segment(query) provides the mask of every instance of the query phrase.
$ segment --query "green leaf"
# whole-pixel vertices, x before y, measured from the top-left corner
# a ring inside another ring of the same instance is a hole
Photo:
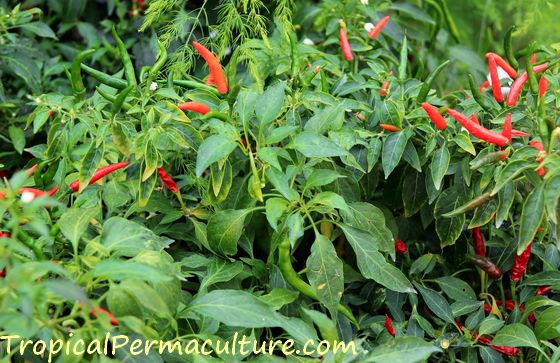
[[[535,332],[539,339],[543,340],[554,339],[560,337],[560,306],[554,306],[547,309],[537,316],[538,318],[535,327]]]
[[[479,335],[483,335],[492,334],[502,328],[505,323],[503,320],[498,319],[492,315],[483,320],[479,327],[478,332]]]
[[[103,231],[101,237],[101,243],[110,251],[119,256],[133,257],[146,250],[161,251],[172,243],[172,240],[162,237],[156,235],[153,231],[134,221],[119,217],[112,217],[105,222],[103,226]]]
[[[468,228],[471,229],[477,227],[483,226],[489,223],[495,215],[498,205],[497,201],[494,199],[492,199],[480,207],[476,208],[475,212],[469,224]]]
[[[403,182],[402,193],[402,198],[405,210],[405,216],[409,217],[417,213],[421,209],[428,199],[426,190],[425,177],[422,173],[409,172],[407,173]]]
[[[343,198],[339,195],[333,192],[320,192],[308,203],[311,205],[316,204],[323,205],[341,210],[348,210],[348,206]]]
[[[255,105],[255,110],[256,116],[260,123],[261,128],[275,120],[279,116],[283,106],[285,97],[284,89],[286,86],[286,81],[281,81],[267,88],[263,94],[259,96]]]
[[[418,289],[428,308],[439,318],[451,324],[454,324],[454,319],[452,311],[450,306],[446,300],[439,294],[433,290],[425,287],[415,282],[414,281],[414,286]]]
[[[288,228],[289,233],[288,234],[288,238],[292,247],[294,247],[297,240],[304,235],[304,221],[303,216],[297,212],[292,214],[288,217],[286,221],[286,225]]]
[[[517,254],[521,254],[533,240],[539,226],[544,216],[544,189],[543,184],[539,184],[528,196],[524,204],[521,216]]]
[[[560,197],[560,175],[555,175],[547,181],[545,185],[544,200],[546,208],[546,212],[548,217],[553,223],[557,224],[558,222],[557,210],[558,206],[558,201]]]
[[[343,210],[342,213],[344,220],[344,222],[350,226],[369,233],[369,236],[363,238],[371,239],[376,249],[385,252],[393,253],[395,242],[393,235],[385,223],[385,217],[382,210],[369,203],[361,202],[350,203],[348,211]]]
[[[310,158],[314,157],[319,158],[323,158],[349,155],[348,151],[345,150],[326,137],[312,132],[305,131],[297,135],[293,143],[292,147],[299,151],[306,157]]]
[[[293,302],[296,300],[299,294],[295,291],[282,288],[273,288],[268,294],[260,296],[259,299],[263,301],[273,308],[274,310],[278,310],[284,306]]]
[[[8,132],[13,146],[16,151],[21,155],[25,147],[25,143],[26,143],[24,131],[21,128],[13,126],[8,127]]]
[[[446,189],[440,195],[436,203],[434,211],[434,215],[436,218],[436,231],[441,241],[441,246],[443,247],[453,245],[460,235],[462,231],[465,221],[465,215],[463,214],[457,215],[450,218],[442,217],[443,214],[450,212],[458,208],[462,204],[462,200],[455,189]]]
[[[382,154],[382,164],[385,176],[386,180],[388,177],[396,167],[400,161],[404,152],[407,142],[410,136],[409,132],[403,131],[392,133],[385,139],[383,147]]]
[[[344,120],[345,107],[344,103],[339,103],[335,105],[327,107],[320,111],[314,114],[306,123],[304,127],[305,131],[309,131],[321,134],[327,131],[340,129],[343,124]]]
[[[474,156],[475,154],[476,156],[476,151],[470,139],[467,135],[460,133],[453,138],[453,140],[460,148]]]
[[[343,178],[346,177],[333,170],[325,169],[313,169],[312,173],[309,176],[306,181],[305,188],[307,189],[330,184],[339,178]]]
[[[524,347],[531,347],[540,350],[540,346],[533,332],[530,328],[523,324],[519,323],[515,323],[506,326],[497,333],[492,341],[493,345],[503,346]]]
[[[515,160],[507,164],[502,170],[496,180],[496,184],[490,194],[494,195],[507,184],[518,176],[526,170],[534,167],[535,163],[536,162],[532,161],[522,159],[520,160]]]
[[[444,177],[448,169],[450,160],[450,154],[446,146],[444,145],[435,151],[433,156],[431,165],[431,169],[432,179],[434,183],[436,190],[439,190]]]
[[[227,255],[234,255],[237,251],[237,243],[243,232],[245,219],[251,211],[247,209],[242,209],[238,210],[225,210],[217,212],[209,219],[207,229],[208,239],[210,246],[214,251]]]
[[[278,221],[282,216],[286,212],[290,206],[289,202],[284,199],[278,198],[268,198],[265,203],[266,217],[271,227],[276,231],[278,226]]]
[[[466,300],[476,300],[477,298],[475,293],[471,287],[468,283],[458,278],[450,276],[443,276],[434,280],[438,284],[442,291],[452,299],[457,301]]]
[[[335,248],[331,241],[321,234],[317,234],[314,242],[311,248],[311,252],[306,263],[308,280],[316,293],[321,303],[325,305],[334,319],[337,315],[337,305],[339,304],[344,288],[343,262],[338,258]]]
[[[557,285],[560,280],[560,271],[554,270],[546,271],[537,273],[525,279],[522,283],[522,285],[533,286]]]
[[[115,281],[122,281],[130,279],[135,279],[152,282],[166,281],[171,280],[171,277],[158,268],[155,268],[146,264],[132,261],[125,261],[110,259],[101,261],[93,267],[89,273],[95,278],[102,278]]]
[[[61,231],[64,235],[72,244],[74,251],[77,251],[78,245],[81,238],[85,233],[90,222],[97,214],[99,210],[98,206],[91,208],[75,208],[68,210],[64,213],[63,213],[58,222]]]
[[[499,191],[498,196],[499,203],[498,204],[498,208],[496,212],[495,223],[496,228],[499,228],[502,224],[507,218],[515,197],[515,187],[513,182],[510,182],[503,188]]]
[[[91,144],[83,158],[80,166],[79,175],[80,186],[79,191],[82,192],[88,185],[89,180],[90,180],[101,161],[104,153],[104,143],[99,147],[96,146],[95,143],[91,143]]]
[[[20,24],[20,28],[27,30],[41,37],[48,38],[56,39],[56,35],[55,34],[52,30],[47,24],[40,22],[31,22],[33,23],[29,23],[21,25]]]
[[[410,336],[398,336],[388,342],[378,346],[372,349],[364,362],[377,362],[381,363],[394,362],[394,363],[401,362],[412,363],[425,361],[434,353],[441,352],[441,349],[436,346],[432,343],[428,342],[421,338]]]
[[[206,168],[208,168],[211,164],[227,157],[236,147],[236,142],[230,138],[224,135],[212,135],[203,141],[200,146],[197,154],[196,171],[196,176],[200,177]]]
[[[198,291],[199,295],[200,295],[206,292],[208,287],[219,282],[226,282],[232,280],[243,271],[243,263],[239,261],[231,262],[226,261],[221,259],[215,259],[208,267],[207,273],[202,280],[199,287]]]
[[[415,292],[410,282],[402,272],[401,270],[386,261],[384,256],[378,252],[375,242],[368,233],[341,223],[340,226],[353,249],[356,255],[358,267],[363,276],[373,280],[391,290],[398,292]]]
[[[416,171],[421,172],[422,172],[421,166],[418,154],[412,142],[409,140],[406,145],[403,155],[403,159],[409,163]]]

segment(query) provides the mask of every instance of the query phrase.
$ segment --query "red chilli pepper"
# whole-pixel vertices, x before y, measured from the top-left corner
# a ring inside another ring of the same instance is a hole
[[[374,39],[375,39],[384,27],[386,26],[390,19],[390,16],[387,16],[383,18],[375,25],[375,27],[368,32],[368,34],[369,38]]]
[[[211,80],[215,83],[219,93],[224,94],[228,92],[228,86],[226,78],[221,65],[218,58],[211,53],[208,49],[201,44],[193,40],[193,46],[199,53],[207,63],[210,70],[210,74]]]
[[[157,169],[159,175],[164,185],[173,193],[174,193],[179,190],[178,186],[169,174],[166,172],[164,168],[161,167]]]
[[[494,57],[496,64],[502,68],[511,78],[515,78],[517,74],[517,71],[504,59],[500,56],[494,53],[487,53],[486,55],[487,59],[490,56]]]
[[[206,105],[202,103],[198,102],[186,102],[178,104],[178,108],[184,111],[191,111],[196,112],[201,114],[205,114],[209,112],[210,108]]]
[[[0,278],[4,278],[6,275],[6,270],[4,267],[0,272]]]
[[[27,170],[27,174],[30,176],[32,176],[35,172],[38,166],[38,164],[34,164],[32,167]]]
[[[512,137],[528,137],[531,135],[527,133],[519,130],[512,129]]]
[[[520,281],[523,276],[525,272],[530,256],[532,243],[530,243],[524,251],[520,255],[516,256],[512,269],[510,272],[510,277],[512,281]]]
[[[105,167],[100,168],[95,171],[92,177],[89,181],[87,185],[91,185],[105,176],[111,173],[128,165],[130,162],[118,162],[120,163],[111,164]],[[80,184],[78,179],[70,184],[70,188],[75,192],[80,189]]]
[[[535,148],[541,152],[541,153],[544,152],[544,145],[540,142],[536,140],[531,140],[529,145]],[[546,172],[547,171],[543,168],[539,168],[537,171],[538,175],[542,177]],[[537,155],[536,159],[539,164],[542,162],[541,156],[539,155]]]
[[[472,114],[471,115],[471,120],[478,125],[480,125],[480,123],[475,113],[474,113]]]
[[[506,310],[510,312],[514,310],[515,308],[515,302],[511,300],[506,300],[504,306]],[[535,324],[536,318],[533,312],[532,312],[528,315],[528,319],[531,324]],[[485,312],[488,314],[491,313],[492,309],[490,305],[486,303],[484,305]],[[521,312],[525,311],[525,307],[523,305],[519,305],[519,311]],[[502,305],[502,301],[496,301],[496,305],[500,306]]]
[[[536,55],[534,52],[531,56],[531,63],[534,64],[535,64],[537,60]]]
[[[477,256],[485,257],[485,244],[484,237],[482,234],[480,227],[476,227],[472,229],[472,237],[474,249]]]
[[[528,76],[527,72],[524,72],[518,76],[511,85],[510,90],[506,99],[506,106],[512,107],[516,105],[519,96],[524,85],[528,81]],[[533,68],[535,74],[542,72],[548,67],[548,62],[534,67]]]
[[[380,127],[385,130],[388,131],[393,132],[397,132],[402,130],[398,127],[390,124],[380,124]]]
[[[346,26],[345,22],[341,19],[339,19],[340,28],[339,33],[340,41],[340,45],[344,56],[347,61],[354,59],[350,44],[348,40],[346,30]]]
[[[500,80],[497,68],[496,58],[493,55],[493,53],[489,53],[485,56],[487,57],[490,75],[492,88],[494,97],[497,102],[503,102],[504,98],[501,88]]]
[[[33,195],[33,199],[46,195],[47,193],[41,190],[33,188],[20,188],[19,191],[20,194],[29,193]]]
[[[506,137],[508,139],[510,146],[512,143],[512,117],[511,113],[508,113],[505,118],[505,119],[502,130],[502,135]]]
[[[436,107],[428,103],[425,102],[421,104],[423,108],[428,115],[430,119],[436,126],[439,130],[443,130],[446,128],[447,124],[445,120]]]
[[[385,317],[385,327],[387,331],[391,336],[395,337],[396,335],[396,333],[391,321],[390,317],[386,314]]]
[[[515,347],[505,346],[497,346],[491,344],[491,339],[484,337],[479,337],[479,334],[474,333],[470,330],[467,331],[472,337],[475,341],[478,337],[478,342],[484,345],[490,346],[493,349],[500,353],[510,356],[515,356],[519,354],[519,349]],[[457,326],[462,333],[464,333],[464,327],[460,323],[456,321]]]
[[[406,253],[408,250],[406,245],[403,240],[397,239],[395,243],[395,251],[398,253]]]
[[[90,312],[90,315],[95,318],[97,318],[97,313],[102,313],[106,314],[109,318],[111,325],[119,325],[119,322],[115,319],[113,314],[105,309],[100,307],[93,307]]]
[[[499,146],[503,146],[507,143],[508,139],[502,135],[491,131],[476,123],[471,120],[466,116],[459,112],[450,108],[446,111],[454,118],[469,132],[474,136],[480,139]]]
[[[542,76],[539,81],[539,85],[538,87],[539,91],[539,95],[541,98],[545,96],[548,86],[548,79],[544,76]]]
[[[539,296],[543,296],[547,294],[552,290],[551,286],[540,286],[542,287],[538,287],[535,293],[535,295]]]
[[[490,85],[490,82],[487,80],[483,82],[479,88],[479,90],[482,94],[486,88],[487,89]]]

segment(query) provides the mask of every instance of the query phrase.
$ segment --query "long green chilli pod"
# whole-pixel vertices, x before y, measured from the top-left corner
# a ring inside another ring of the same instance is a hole
[[[533,95],[536,96],[538,93],[538,82],[534,71],[532,62],[531,57],[533,53],[534,45],[535,44],[531,44],[530,48],[529,46],[529,51],[526,53],[525,58],[526,72],[527,72],[530,89]]]
[[[153,66],[151,68],[149,72],[150,77],[152,77],[158,74],[158,73],[165,64],[168,58],[168,53],[163,43],[159,42],[159,39],[158,41],[158,54],[157,59]]]
[[[152,67],[148,66],[143,66],[140,71],[139,80],[141,82],[146,78],[145,76],[150,73],[150,71]]]
[[[327,93],[329,92],[329,88],[328,83],[326,72],[324,70],[320,72],[321,82],[321,88],[322,92]]]
[[[538,110],[537,114],[539,133],[545,149],[548,149],[549,143],[549,139],[550,131],[554,126],[550,127],[547,121],[547,117],[546,113],[544,97],[540,97],[538,101]]]
[[[223,121],[227,121],[229,118],[227,114],[217,111],[210,111],[202,116],[200,119],[201,120],[207,120],[213,118],[215,118]]]
[[[120,38],[117,33],[114,27],[112,29],[112,34],[115,39],[121,58],[123,64],[125,77],[129,85],[135,85],[137,84],[135,72],[133,64],[129,54],[124,43]]]
[[[452,217],[454,216],[463,214],[470,210],[474,209],[483,205],[487,202],[493,198],[493,197],[490,193],[486,193],[450,212],[444,214],[441,216],[448,217]]]
[[[496,112],[492,104],[480,91],[475,82],[474,78],[470,73],[468,76],[470,89],[474,99],[485,111],[489,112],[492,116],[496,116]]]
[[[284,239],[279,246],[279,258],[278,265],[283,276],[290,285],[303,294],[317,301],[318,297],[311,286],[301,279],[293,267],[291,262],[290,243],[288,239]],[[341,304],[338,304],[338,311],[345,316],[357,327],[359,326],[357,321],[350,310]]]
[[[422,103],[425,101],[428,94],[436,77],[445,69],[450,62],[451,61],[447,60],[437,67],[428,77],[421,88],[418,94],[417,99],[418,103]]]
[[[514,55],[512,44],[512,36],[517,27],[513,24],[508,30],[505,36],[504,41],[504,49],[506,57],[509,63],[513,68],[518,69],[519,67],[519,63]]]
[[[460,43],[460,34],[456,25],[447,6],[446,0],[440,0],[441,8],[444,15],[445,20],[448,26],[450,33],[455,40],[456,42]]]
[[[101,96],[111,103],[114,103],[116,100],[116,96],[110,94],[105,91],[99,87],[96,87],[96,90],[99,94]],[[128,103],[124,102],[122,105],[122,109],[123,109],[126,111],[130,110],[132,107],[132,105]]]
[[[127,82],[119,78],[115,77],[103,72],[97,70],[86,65],[82,63],[80,66],[81,69],[88,74],[100,82],[106,85],[116,89],[120,89],[120,90],[124,89],[128,86]]]
[[[216,88],[211,87],[199,82],[187,80],[173,80],[173,84],[179,86],[188,88],[204,90],[212,93],[218,96],[220,95]]]
[[[297,75],[299,66],[298,59],[299,59],[298,54],[298,48],[297,39],[294,32],[289,30],[288,35],[291,52],[291,74],[293,79],[296,75]]]
[[[135,86],[131,85],[120,92],[116,97],[111,109],[112,114],[115,115],[120,111],[123,106],[124,102],[126,98],[130,92]]]
[[[87,57],[94,53],[96,49],[89,49],[91,50],[86,50],[79,53],[74,59],[71,65],[71,71],[70,69],[71,77],[71,81],[73,92],[78,101],[84,100],[86,92],[81,74],[81,68],[80,66],[82,61]]]
[[[402,46],[400,54],[400,62],[398,70],[398,79],[401,84],[403,83],[406,77],[408,61],[408,50],[406,33],[403,37]]]

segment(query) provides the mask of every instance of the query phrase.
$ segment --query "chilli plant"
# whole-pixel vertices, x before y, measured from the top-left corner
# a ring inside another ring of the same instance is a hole
[[[183,76],[162,41],[155,64],[138,70],[116,30],[112,30],[121,70],[115,74],[94,68],[89,61],[94,49],[79,53],[66,71],[73,92],[44,94],[36,99],[35,108],[27,117],[27,133],[44,134],[43,141],[24,147],[32,158],[25,169],[3,180],[0,198],[0,270],[0,333],[27,339],[102,340],[106,334],[183,343],[203,338],[234,344],[237,336],[246,335],[255,346],[272,339],[293,340],[296,353],[286,356],[274,348],[274,357],[239,351],[232,355],[217,350],[210,356],[189,356],[153,349],[143,359],[154,362],[243,360],[280,361],[385,362],[451,361],[456,362],[557,362],[560,358],[560,307],[556,294],[560,289],[558,203],[560,192],[559,54],[546,46],[517,49],[513,30],[504,35],[504,50],[476,56],[490,75],[486,81],[453,60],[432,61],[423,51],[439,38],[451,38],[456,30],[444,1],[427,1],[427,6],[361,1],[343,2],[328,0],[315,4],[302,4],[293,15],[295,27],[277,20],[263,39],[243,39],[227,57],[201,36],[184,45],[196,56],[196,69]],[[328,350],[304,356],[301,349],[309,341],[354,343],[355,351]],[[461,74],[464,87],[455,91],[442,88],[446,74]],[[14,359],[37,359],[31,350],[11,350]],[[138,359],[120,350],[106,360],[131,361]],[[73,358],[52,350],[41,355],[61,361]],[[74,359],[104,361],[92,350]],[[152,12],[167,10],[156,0]],[[437,22],[430,17],[439,8]],[[407,27],[424,31],[406,33]]]

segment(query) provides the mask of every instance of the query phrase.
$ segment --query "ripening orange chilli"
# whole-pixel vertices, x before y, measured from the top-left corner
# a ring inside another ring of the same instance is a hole
[[[512,78],[516,77],[517,73],[517,71],[504,59],[500,56],[494,53],[486,53],[486,57],[493,56],[497,65],[501,67],[508,75],[511,79]]]
[[[480,139],[499,146],[503,146],[507,143],[508,139],[502,135],[491,131],[476,123],[471,120],[466,116],[459,112],[453,109],[449,108],[447,112],[460,123],[470,133],[474,136]]]
[[[397,132],[402,130],[396,126],[389,124],[380,124],[380,127],[385,130],[388,131],[393,132]]]
[[[436,107],[426,102],[422,103],[423,108],[428,115],[430,119],[436,126],[439,130],[444,130],[447,126],[447,124],[445,120]]]
[[[372,39],[375,39],[384,27],[386,26],[390,19],[390,16],[386,16],[380,20],[375,26],[375,27],[368,32],[368,36]]]
[[[379,92],[382,97],[385,97],[387,94],[390,85],[388,80],[384,80],[384,81],[380,90],[380,92]]]
[[[352,60],[354,59],[350,44],[348,40],[346,30],[346,26],[345,22],[341,19],[339,20],[340,28],[339,33],[340,41],[340,45],[344,56],[347,61]]]
[[[490,53],[486,55],[488,60],[488,65],[491,79],[491,83],[494,97],[497,102],[503,102],[504,98],[501,88],[500,80],[497,68],[496,58]]]
[[[211,80],[215,83],[219,93],[224,94],[228,92],[228,86],[226,78],[221,65],[218,58],[211,53],[208,49],[201,44],[193,40],[193,46],[199,53],[207,63],[210,70]]]
[[[206,105],[202,103],[198,102],[190,101],[191,102],[186,102],[178,104],[178,108],[184,111],[191,111],[196,112],[201,114],[205,114],[209,112],[210,112],[210,108]]]

